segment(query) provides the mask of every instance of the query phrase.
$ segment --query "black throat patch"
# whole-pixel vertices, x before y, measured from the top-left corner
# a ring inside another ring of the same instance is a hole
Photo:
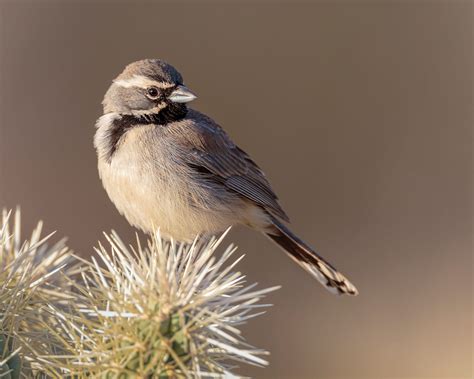
[[[126,114],[121,115],[121,117],[114,120],[109,130],[108,138],[109,146],[106,156],[107,161],[110,161],[117,150],[122,137],[126,134],[126,132],[135,127],[141,125],[149,125],[151,124],[163,127],[170,123],[181,120],[187,115],[187,108],[185,104],[177,103],[172,103],[157,113],[143,114],[140,115]]]

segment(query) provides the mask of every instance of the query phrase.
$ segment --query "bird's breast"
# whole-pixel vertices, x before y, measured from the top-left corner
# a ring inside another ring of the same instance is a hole
[[[232,212],[228,212],[224,209],[210,209],[206,204],[217,203],[212,192],[199,185],[183,161],[183,153],[178,150],[164,137],[154,131],[151,125],[137,127],[127,132],[122,138],[120,145],[109,162],[99,159],[99,172],[107,193],[121,214],[125,216],[130,223],[146,232],[151,232],[159,228],[164,237],[182,241],[190,241],[198,234],[216,233],[232,224]]]

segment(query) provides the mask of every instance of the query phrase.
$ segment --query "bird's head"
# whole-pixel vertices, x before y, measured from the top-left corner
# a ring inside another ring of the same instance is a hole
[[[177,112],[186,109],[186,103],[195,99],[196,95],[183,85],[183,80],[181,75],[174,67],[159,59],[146,59],[129,64],[121,74],[115,79],[105,95],[103,102],[104,113],[113,113],[138,115],[157,114],[165,110],[168,112]]]

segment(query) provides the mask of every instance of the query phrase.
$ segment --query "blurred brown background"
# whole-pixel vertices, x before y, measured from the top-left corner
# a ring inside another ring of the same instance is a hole
[[[186,84],[200,95],[193,106],[217,119],[241,146],[263,167],[292,219],[293,228],[356,283],[361,293],[357,298],[331,296],[264,237],[237,227],[227,241],[235,241],[248,256],[240,266],[250,280],[265,286],[280,284],[284,287],[268,299],[275,307],[244,329],[249,342],[272,352],[269,369],[242,368],[239,372],[259,378],[472,378],[472,189],[473,63],[472,2],[464,1],[434,1],[273,3],[267,2],[107,2],[1,1],[0,92],[0,206],[22,205],[27,229],[39,218],[45,219],[47,228],[69,236],[70,244],[79,254],[88,255],[104,230],[114,228],[131,241],[134,233],[108,199],[98,178],[92,141],[95,120],[101,113],[101,99],[112,79],[131,61],[157,56],[174,64],[184,75]]]

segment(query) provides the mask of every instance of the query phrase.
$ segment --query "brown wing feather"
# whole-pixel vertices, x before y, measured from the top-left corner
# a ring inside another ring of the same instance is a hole
[[[218,182],[223,184],[229,189],[261,206],[273,215],[286,221],[290,220],[278,202],[278,198],[272,189],[263,172],[251,158],[248,154],[234,144],[222,128],[205,115],[192,111],[191,118],[197,118],[192,128],[188,127],[184,133],[188,140],[188,145],[194,146],[188,156],[190,166],[200,171],[206,171],[215,175]]]

